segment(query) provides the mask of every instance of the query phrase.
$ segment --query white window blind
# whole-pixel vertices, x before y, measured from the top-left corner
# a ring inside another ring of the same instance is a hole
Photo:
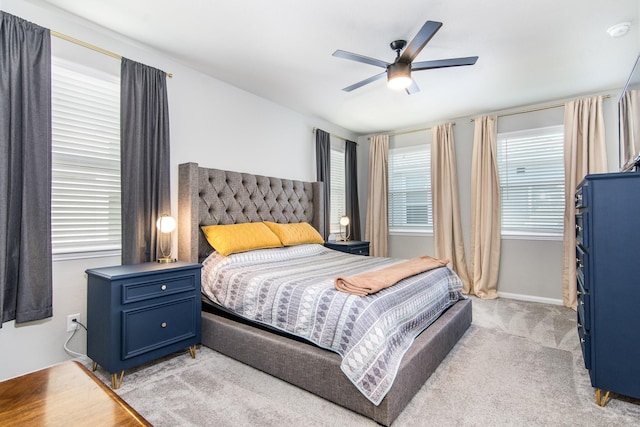
[[[564,194],[563,125],[522,131],[499,134],[497,144],[501,195],[502,235],[520,235],[563,236]]]
[[[54,58],[52,69],[52,245],[54,254],[63,254],[99,251],[121,250],[120,142],[120,85],[119,76],[114,76]]]
[[[433,226],[431,200],[430,153],[430,145],[423,145],[414,147],[389,149],[389,175],[388,214],[390,231],[431,231]]]
[[[340,231],[339,221],[340,217],[346,214],[345,163],[345,151],[332,147],[330,155],[330,213],[331,217],[330,222],[330,233],[337,235]]]

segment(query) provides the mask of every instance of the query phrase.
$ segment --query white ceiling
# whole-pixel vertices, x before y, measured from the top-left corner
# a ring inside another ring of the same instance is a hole
[[[445,120],[553,100],[568,98],[622,87],[640,48],[638,25],[640,9],[638,0],[408,0],[383,1],[361,0],[236,0],[232,1],[198,0],[185,1],[165,0],[45,0],[53,5],[150,46],[218,79],[299,112],[323,119],[359,134],[404,129]],[[395,39],[411,40],[427,19],[445,24],[417,57],[416,61],[478,55],[479,59],[474,66],[422,71],[412,74],[422,91],[412,95],[388,89],[384,78],[347,94],[341,88],[381,72],[380,68],[331,56],[338,48],[392,63],[395,54],[388,46]],[[607,36],[606,28],[623,21],[633,22],[629,35],[616,39]]]

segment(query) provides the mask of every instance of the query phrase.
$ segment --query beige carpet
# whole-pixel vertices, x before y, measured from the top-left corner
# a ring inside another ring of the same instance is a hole
[[[394,427],[415,426],[640,426],[640,401],[615,395],[604,409],[596,406],[587,371],[583,367],[575,325],[575,312],[564,307],[502,299],[487,301],[473,298],[473,325],[395,422]],[[118,392],[126,401],[156,426],[376,426],[374,422],[201,346],[194,361],[186,353],[173,355],[154,363],[126,372],[123,385]],[[98,369],[98,376],[108,382],[108,374]]]

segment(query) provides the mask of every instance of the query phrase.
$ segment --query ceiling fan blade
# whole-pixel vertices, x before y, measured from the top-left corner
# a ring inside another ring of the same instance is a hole
[[[466,57],[456,58],[437,60],[418,62],[412,64],[411,71],[417,71],[431,69],[452,67],[461,66],[474,65],[479,57],[475,56],[473,57]]]
[[[348,92],[352,91],[358,88],[375,81],[387,75],[386,71],[385,71],[354,84],[349,86],[342,89],[343,91]]]
[[[380,67],[385,69],[390,64],[386,62],[373,58],[341,50],[336,50],[332,55],[332,56],[355,61]]]
[[[419,86],[417,84],[413,78],[410,86],[405,89],[408,95],[419,92],[420,90]]]
[[[431,21],[427,21],[407,46],[398,60],[398,62],[411,63],[424,47],[440,28],[443,24],[441,22]]]

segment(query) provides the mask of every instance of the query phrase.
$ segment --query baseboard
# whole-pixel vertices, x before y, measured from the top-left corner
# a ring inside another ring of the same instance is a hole
[[[542,297],[527,295],[511,293],[502,292],[498,292],[499,297],[510,299],[541,303],[556,305],[563,305],[562,299],[557,299]]]

